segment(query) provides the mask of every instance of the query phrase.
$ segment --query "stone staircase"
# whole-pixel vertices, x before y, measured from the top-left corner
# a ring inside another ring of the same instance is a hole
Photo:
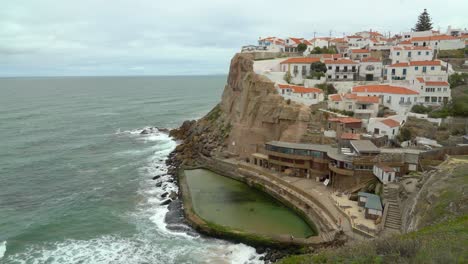
[[[398,199],[398,185],[392,184],[385,184],[383,191],[383,197],[385,202],[386,210],[388,210],[384,225],[384,229],[391,231],[396,231],[400,232],[401,226],[401,213],[399,204]]]

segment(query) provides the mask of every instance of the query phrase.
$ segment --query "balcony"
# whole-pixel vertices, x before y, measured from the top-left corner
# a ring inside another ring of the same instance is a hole
[[[345,169],[336,167],[334,164],[330,163],[329,166],[329,170],[335,172],[337,174],[349,176],[353,176],[354,175],[354,171],[350,169]]]
[[[400,100],[399,105],[404,105],[408,106],[412,104],[411,102],[405,101],[407,102],[403,101],[401,101]]]
[[[374,113],[374,110],[370,109],[355,109],[354,112],[358,114],[370,114]]]

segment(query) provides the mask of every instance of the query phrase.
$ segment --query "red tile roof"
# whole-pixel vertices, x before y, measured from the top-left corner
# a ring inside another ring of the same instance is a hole
[[[350,140],[358,140],[362,137],[361,136],[360,134],[348,133],[342,133],[341,135],[341,139]]]
[[[361,38],[363,37],[359,36],[353,35],[355,36],[347,36],[347,38]]]
[[[296,43],[294,44],[298,44],[303,43],[301,42],[305,39],[301,38],[294,38],[290,37],[289,39],[293,41],[294,42]]]
[[[390,119],[386,119],[379,121],[382,123],[391,128],[400,126],[400,123],[399,122],[389,118]]]
[[[358,63],[353,61],[349,59],[339,59],[335,60],[325,60],[324,63],[327,64],[358,64]]]
[[[315,62],[319,62],[320,60],[320,58],[303,57],[299,57],[297,58],[290,58],[283,61],[279,64],[290,64],[294,63],[301,64],[310,64]]]
[[[411,38],[412,43],[413,42],[420,41],[427,41],[444,40],[454,40],[458,38],[452,36],[446,35],[436,35],[434,36],[429,36],[419,37],[415,37]]]
[[[394,63],[396,64],[389,65],[389,67],[400,67],[417,66],[439,66],[441,65],[440,61],[410,61],[412,62],[407,63],[409,62]]]
[[[331,122],[338,122],[346,124],[349,123],[362,123],[362,120],[360,119],[355,118],[351,117],[339,117],[337,118],[333,118],[327,119]]]
[[[449,83],[448,82],[440,81],[428,81],[427,83],[426,81],[426,86],[449,86]]]
[[[344,94],[344,97],[347,99],[356,99],[357,98],[357,94],[347,93],[348,94]]]
[[[440,66],[441,64],[441,62],[439,61],[411,61],[410,64],[410,66]]]
[[[403,46],[399,47],[393,47],[394,50],[432,50],[432,48],[428,46]]]
[[[377,58],[372,57],[366,57],[368,58],[363,58],[362,57],[361,62],[381,62],[381,60]]]
[[[413,91],[413,90],[403,87],[388,85],[363,85],[361,86],[357,86],[352,88],[353,93],[354,92],[361,93],[379,93],[400,94],[404,94],[413,95],[420,94],[416,91]]]
[[[368,103],[378,103],[380,102],[380,98],[377,96],[356,96],[356,98],[355,98],[357,102]]]
[[[370,53],[370,50],[364,49],[351,49],[350,52],[353,53]]]
[[[301,86],[290,85],[284,84],[278,84],[278,87],[281,89],[290,89],[295,93],[323,93],[323,91],[321,89],[312,87],[313,88],[308,88]]]
[[[421,83],[424,83],[425,82],[424,79],[425,78],[419,77],[415,78]]]
[[[325,59],[331,59],[338,58],[342,58],[342,54],[322,54],[321,57]]]
[[[404,40],[406,41],[402,41],[397,44],[412,44],[410,40]]]
[[[337,102],[338,101],[342,101],[342,99],[341,95],[337,94],[333,94],[329,96],[330,100],[333,101]]]

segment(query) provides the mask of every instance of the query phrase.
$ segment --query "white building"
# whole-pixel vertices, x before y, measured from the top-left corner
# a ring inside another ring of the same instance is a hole
[[[266,38],[260,38],[258,42],[258,44],[259,46],[264,48],[265,51],[274,52],[284,52],[285,45],[285,41],[283,39],[275,37],[268,37]]]
[[[416,31],[406,32],[402,33],[402,41],[407,41],[415,37],[427,37],[436,35],[440,34],[437,31],[429,30],[425,31]]]
[[[428,61],[433,60],[434,53],[431,47],[427,46],[395,46],[391,47],[390,54],[390,58],[393,64],[402,62],[417,61]]]
[[[327,59],[323,61],[326,65],[327,69],[326,76],[328,80],[346,80],[351,81],[355,79],[358,71],[359,65],[358,63],[353,61],[349,59],[335,59],[327,60]]]
[[[446,50],[461,49],[465,48],[465,44],[463,39],[452,36],[444,35],[436,35],[434,36],[418,37],[414,37],[410,40],[413,45],[416,46],[430,46],[438,50]]]
[[[383,65],[381,60],[376,58],[370,57],[362,59],[361,60],[359,64],[359,76],[367,81],[380,80],[383,76]]]
[[[349,52],[349,57],[353,60],[361,60],[359,59],[367,58],[371,56],[371,54],[370,50],[366,49],[349,49],[348,54]]]
[[[433,61],[417,61],[403,62],[397,63],[387,66],[386,73],[387,80],[414,80],[418,77],[423,77],[430,76],[440,78],[445,81],[448,75],[446,71],[442,69],[441,61],[437,60]]]
[[[382,84],[380,85],[367,85],[357,86],[352,88],[352,92],[357,94],[359,96],[376,96],[380,97],[383,105],[388,107],[392,110],[399,114],[403,114],[408,113],[414,103],[416,103],[419,96],[419,92],[413,90],[405,87],[389,85],[387,84]]]
[[[281,95],[286,99],[289,99],[296,102],[304,104],[308,106],[324,101],[324,94],[322,90],[318,88],[309,88],[301,86],[290,85],[286,84],[277,84],[276,86],[279,93]]]
[[[285,52],[298,52],[297,46],[302,43],[306,44],[308,47],[311,46],[311,43],[303,38],[294,38],[290,37],[285,40]]]
[[[360,49],[364,48],[370,44],[370,40],[361,36],[355,35],[353,36],[346,36],[345,39],[347,41],[350,48],[355,48]]]
[[[394,139],[399,133],[400,127],[401,126],[400,122],[394,119],[388,118],[380,118],[378,119],[371,119],[367,127],[367,130],[370,134],[382,136],[386,136],[390,139]]]
[[[359,96],[356,94],[350,93],[345,94],[335,94],[329,95],[328,109],[333,109],[349,111],[353,111],[356,118],[365,119],[376,117],[379,109],[380,98],[376,96]]]
[[[290,83],[302,84],[306,78],[310,75],[311,71],[311,64],[316,62],[320,62],[320,58],[302,57],[298,57],[294,58],[290,58],[285,60],[280,63],[280,67],[282,72],[289,72],[292,78]]]
[[[328,37],[319,37],[309,40],[309,41],[311,44],[312,48],[318,47],[323,48],[328,48],[330,44],[330,38]]]
[[[384,184],[386,184],[390,182],[394,182],[396,178],[396,171],[395,169],[388,166],[386,166],[382,164],[375,164],[373,168],[373,174]]]
[[[449,83],[446,81],[434,81],[429,78],[425,78],[419,77],[411,83],[414,90],[418,90],[420,94],[417,102],[426,105],[439,105],[448,103],[451,99],[451,92]]]

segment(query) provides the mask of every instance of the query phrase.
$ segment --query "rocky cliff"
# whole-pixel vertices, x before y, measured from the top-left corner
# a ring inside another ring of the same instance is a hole
[[[230,70],[225,88],[220,103],[204,117],[197,121],[187,121],[178,129],[171,131],[171,136],[184,142],[177,147],[175,158],[178,162],[191,163],[201,153],[206,156],[215,155],[232,155],[242,157],[247,157],[258,150],[264,142],[275,140],[283,140],[293,142],[299,142],[302,136],[306,131],[312,114],[308,107],[284,99],[277,92],[272,82],[265,77],[253,72],[253,54],[237,54],[231,61]]]

